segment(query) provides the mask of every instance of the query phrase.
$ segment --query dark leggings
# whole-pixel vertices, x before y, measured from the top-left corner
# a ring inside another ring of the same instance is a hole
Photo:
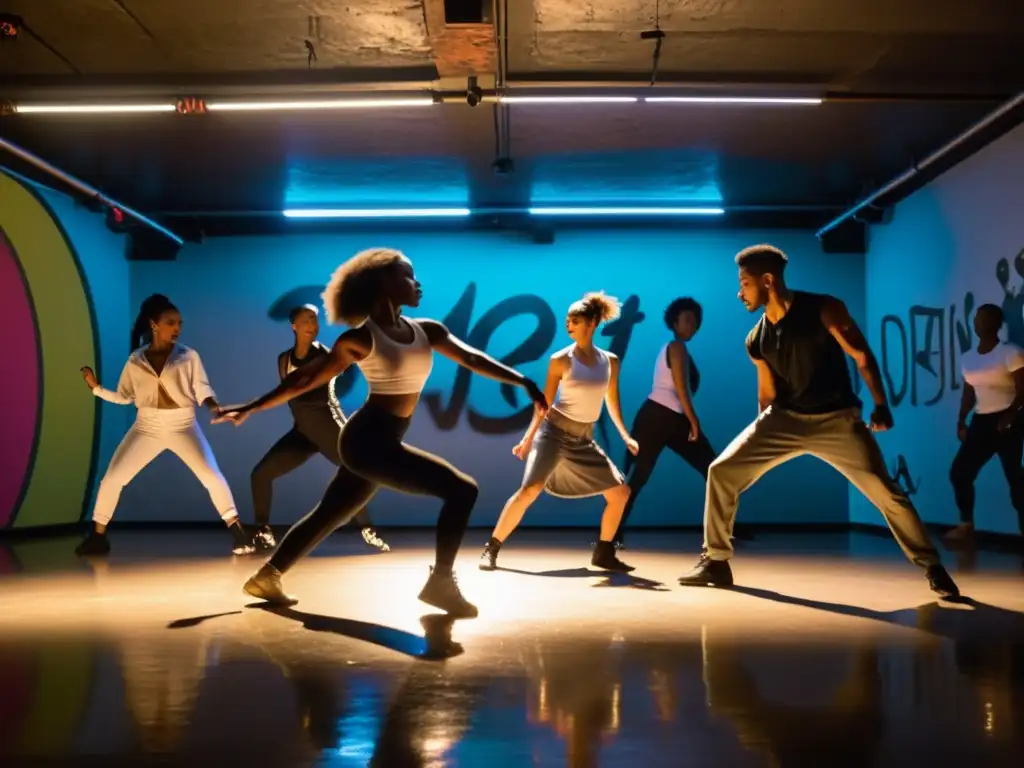
[[[293,471],[318,453],[337,466],[341,464],[338,446],[341,428],[327,408],[295,413],[295,424],[292,429],[276,442],[251,472],[251,488],[256,526],[269,525],[272,502],[274,480]],[[366,509],[362,509],[355,516],[356,523],[361,527],[370,527],[371,521]]]
[[[366,505],[381,486],[407,493],[434,496],[443,501],[437,525],[436,542],[436,569],[443,573],[451,571],[479,492],[476,482],[440,458],[401,442],[411,419],[397,417],[374,405],[366,404],[352,415],[343,429],[340,444],[341,465],[319,504],[306,516],[290,529],[269,561],[272,566],[283,573],[313,549],[334,530],[344,524]]]
[[[622,542],[627,521],[637,498],[649,479],[663,448],[668,447],[702,475],[706,480],[709,467],[717,455],[704,433],[700,433],[696,441],[689,441],[690,422],[687,417],[648,398],[643,404],[636,415],[630,434],[639,443],[639,454],[635,457],[627,453],[625,465],[630,493],[615,540]]]
[[[1004,412],[987,414],[974,414],[967,430],[966,438],[961,444],[953,461],[950,474],[961,522],[974,523],[975,481],[982,468],[994,455],[998,456],[1008,483],[1012,505],[1017,512],[1020,529],[1024,534],[1024,472],[1021,467],[1024,450],[1024,426],[1019,423],[1012,428],[1002,432],[998,430],[998,423]]]

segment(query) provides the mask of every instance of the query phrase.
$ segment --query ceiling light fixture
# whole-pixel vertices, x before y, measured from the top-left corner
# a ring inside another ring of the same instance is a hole
[[[541,96],[500,96],[498,101],[508,104],[585,104],[608,103],[635,103],[639,101],[639,97],[631,96]]]
[[[176,108],[173,103],[166,104],[130,104],[58,105],[34,104],[15,105],[13,111],[17,114],[94,114],[137,113],[175,112]]]
[[[692,216],[716,216],[725,214],[724,208],[700,207],[532,207],[527,210],[531,215],[540,216],[564,216],[568,217],[581,216]]]
[[[715,96],[662,96],[658,97],[644,97],[644,102],[655,103],[722,104],[753,105],[819,105],[824,101],[820,98],[790,97],[737,97]]]
[[[408,208],[406,209],[287,209],[282,212],[285,218],[317,219],[410,218],[468,217],[472,212],[467,208]]]
[[[351,98],[295,101],[241,102],[206,102],[206,111],[299,111],[345,109],[368,109],[425,106],[433,105],[436,101],[429,95],[421,97],[383,98]]]

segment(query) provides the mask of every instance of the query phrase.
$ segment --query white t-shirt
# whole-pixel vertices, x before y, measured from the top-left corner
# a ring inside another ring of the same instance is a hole
[[[986,414],[999,412],[1009,408],[1016,396],[1012,372],[1024,367],[1024,350],[1012,343],[1000,344],[984,355],[979,354],[975,348],[961,356],[962,378],[973,387],[976,397],[975,413]]]

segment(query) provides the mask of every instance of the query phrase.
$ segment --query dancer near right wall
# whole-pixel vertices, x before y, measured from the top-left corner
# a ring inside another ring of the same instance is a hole
[[[699,374],[690,359],[686,344],[700,330],[703,314],[702,306],[694,298],[682,297],[672,301],[664,312],[664,322],[673,335],[673,340],[662,347],[655,363],[653,389],[635,417],[631,433],[639,444],[639,452],[635,459],[627,452],[625,465],[630,493],[615,539],[616,546],[623,546],[627,522],[637,498],[647,483],[664,448],[669,448],[698,472],[706,480],[709,468],[716,454],[700,425],[692,400],[692,394],[699,382]]]
[[[879,508],[902,550],[913,563],[925,569],[932,590],[944,597],[958,596],[959,590],[945,569],[912,502],[889,474],[873,432],[890,429],[893,424],[877,361],[843,302],[831,296],[791,290],[783,278],[788,259],[782,251],[770,245],[755,245],[740,252],[735,258],[739,271],[739,298],[749,312],[764,311],[746,339],[747,352],[757,369],[759,416],[728,446],[709,468],[705,507],[705,547],[696,567],[678,580],[681,585],[732,585],[733,577],[729,562],[733,554],[731,535],[741,494],[771,468],[803,454],[811,454],[834,466]],[[845,356],[853,358],[874,402],[869,428],[862,419],[862,403],[854,392]]]
[[[961,357],[963,382],[957,434],[962,443],[953,461],[950,474],[961,523],[946,534],[947,539],[954,541],[969,538],[974,530],[975,481],[982,468],[994,455],[998,456],[1009,487],[1011,502],[1017,513],[1020,530],[1024,534],[1024,472],[1021,465],[1024,452],[1024,420],[1020,411],[1024,406],[1024,350],[1012,343],[1000,344],[998,335],[1004,321],[1003,311],[997,305],[985,304],[977,309],[973,324],[978,338],[978,346]],[[967,417],[973,408],[974,414],[968,426]]]

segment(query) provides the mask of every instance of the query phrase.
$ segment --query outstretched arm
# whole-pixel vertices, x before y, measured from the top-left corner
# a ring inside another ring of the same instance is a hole
[[[441,354],[473,372],[501,382],[526,387],[529,379],[517,371],[501,363],[482,351],[470,346],[450,333],[442,323],[432,320],[417,320],[426,333],[432,348]]]
[[[260,397],[242,406],[222,410],[222,416],[218,421],[225,420],[229,414],[241,415],[276,407],[306,392],[326,384],[365,354],[357,335],[358,329],[345,333],[336,341],[329,354],[299,368],[285,377],[277,387]]]
[[[620,362],[618,356],[608,353],[611,368],[610,372],[609,385],[605,400],[611,420],[615,425],[621,437],[633,454],[637,452],[632,448],[637,444],[630,435],[622,417],[619,386]]]
[[[468,345],[450,333],[442,323],[432,320],[418,320],[426,333],[432,348],[441,354],[473,372],[501,382],[521,386],[527,390],[532,400],[543,408],[547,408],[547,401],[534,382],[514,369],[496,360],[482,351]]]

